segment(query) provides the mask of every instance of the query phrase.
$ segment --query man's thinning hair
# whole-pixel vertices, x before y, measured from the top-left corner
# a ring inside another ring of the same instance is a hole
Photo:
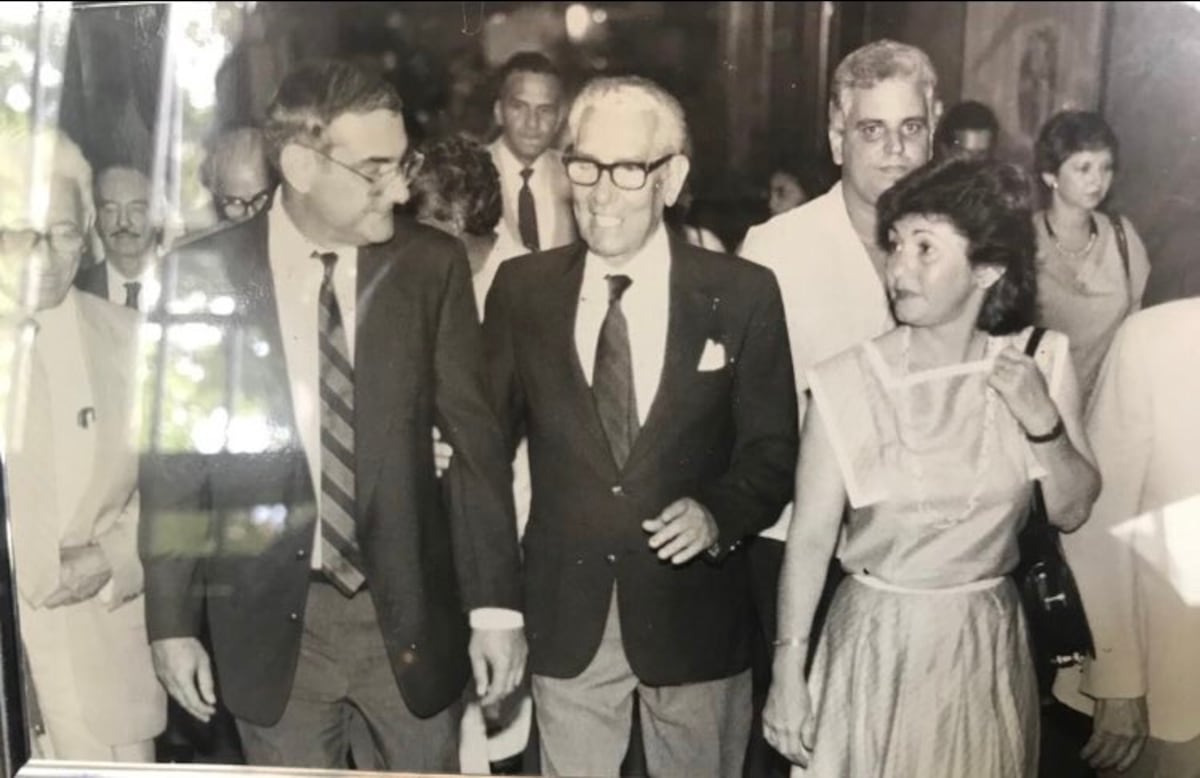
[[[223,132],[212,141],[207,154],[200,166],[199,173],[201,184],[210,191],[214,189],[221,163],[236,161],[241,164],[252,165],[263,165],[270,173],[267,157],[265,137],[262,130],[255,127],[238,127]]]
[[[0,131],[0,186],[26,192],[29,199],[29,216],[34,219],[46,208],[49,189],[45,185],[52,179],[62,179],[69,183],[76,196],[83,228],[87,229],[94,220],[93,177],[92,168],[79,147],[71,138],[56,128],[45,128],[32,133],[23,128]]]
[[[597,77],[587,83],[573,102],[568,118],[568,135],[571,145],[577,143],[581,123],[587,110],[602,104],[606,107],[620,107],[646,110],[654,112],[658,119],[653,147],[660,153],[678,153],[691,157],[691,141],[683,108],[676,98],[655,82],[640,76]]]
[[[854,91],[869,89],[884,81],[898,79],[910,81],[919,88],[924,98],[928,114],[933,112],[937,85],[937,76],[930,59],[923,51],[913,46],[886,39],[882,39],[865,45],[847,55],[836,68],[832,80],[829,111],[831,122],[842,119],[851,106]]]
[[[289,143],[300,143],[325,151],[330,145],[327,135],[329,125],[340,116],[349,113],[366,113],[378,110],[385,110],[400,114],[403,107],[401,99],[393,87],[381,78],[357,66],[339,60],[316,60],[299,66],[286,75],[268,109],[264,129],[269,160],[278,168],[281,152]]]

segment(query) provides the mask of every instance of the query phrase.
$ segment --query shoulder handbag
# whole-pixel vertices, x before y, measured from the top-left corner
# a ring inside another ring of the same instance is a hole
[[[1074,577],[1063,553],[1058,529],[1049,522],[1040,482],[1034,481],[1026,523],[1018,537],[1020,560],[1012,575],[1019,591],[1028,626],[1031,651],[1041,692],[1047,694],[1057,669],[1078,664],[1086,657],[1094,656],[1093,638]],[[1034,328],[1024,352],[1032,358],[1045,331],[1041,328]]]

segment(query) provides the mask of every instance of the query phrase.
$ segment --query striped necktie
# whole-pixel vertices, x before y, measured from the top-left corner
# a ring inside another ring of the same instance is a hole
[[[633,282],[628,275],[606,275],[609,288],[609,307],[600,331],[594,364],[592,392],[601,421],[618,468],[623,468],[639,430],[639,422],[632,366],[631,348],[627,322],[621,306],[621,298]]]
[[[345,596],[352,596],[364,583],[361,555],[356,540],[356,480],[354,422],[354,378],[343,321],[334,288],[333,275],[338,256],[334,252],[313,253],[324,265],[324,275],[319,294],[319,356],[321,451],[321,548],[324,572]]]

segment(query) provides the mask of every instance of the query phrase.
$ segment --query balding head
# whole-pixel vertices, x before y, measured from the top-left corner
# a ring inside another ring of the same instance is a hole
[[[251,218],[266,206],[274,186],[274,180],[269,163],[264,135],[260,129],[249,127],[241,127],[223,133],[214,142],[200,170],[202,184],[210,191],[219,216],[223,221],[238,222]]]

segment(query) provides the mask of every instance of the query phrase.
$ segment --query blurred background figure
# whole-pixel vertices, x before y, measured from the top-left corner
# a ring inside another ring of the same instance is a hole
[[[934,154],[935,158],[960,157],[970,159],[994,159],[999,137],[999,125],[996,115],[987,105],[975,100],[968,100],[956,104],[946,112],[936,131]]]
[[[775,165],[769,177],[768,190],[768,207],[771,217],[805,204],[818,190],[808,173],[800,163],[785,160]]]
[[[222,223],[235,223],[245,221],[255,216],[269,205],[276,182],[267,160],[262,131],[253,127],[240,127],[223,132],[213,143],[200,169],[201,183],[210,192],[217,219]]]
[[[1034,216],[1038,250],[1039,324],[1067,335],[1085,401],[1090,395],[1101,365],[1117,327],[1131,313],[1139,309],[1150,269],[1146,249],[1131,222],[1125,217],[1098,211],[1111,189],[1118,158],[1118,138],[1100,114],[1083,111],[1064,111],[1052,117],[1043,127],[1035,146],[1035,168],[1047,196],[1047,207]]]
[[[529,251],[546,250],[573,242],[576,232],[570,201],[570,190],[558,150],[553,148],[565,117],[565,94],[561,73],[549,58],[539,52],[524,51],[513,55],[500,69],[498,77],[499,90],[494,107],[494,118],[502,133],[489,147],[501,181],[504,227]]]
[[[500,177],[488,149],[461,134],[426,143],[416,157],[418,166],[411,173],[412,206],[418,220],[458,238],[464,245],[470,265],[478,315],[482,321],[486,297],[499,266],[510,258],[528,253],[526,247],[517,242],[508,230],[499,228],[502,206]],[[486,712],[476,702],[469,703],[464,713],[460,746],[461,769],[466,773],[503,774],[529,771],[521,763],[529,738],[532,720],[532,703],[527,686]],[[526,443],[522,440],[513,462],[514,492],[518,531],[522,536],[529,514],[531,495]]]
[[[142,170],[127,164],[115,164],[101,171],[95,178],[95,200],[97,212],[95,231],[103,250],[103,260],[82,271],[76,276],[75,285],[82,290],[141,312],[149,311],[157,302],[161,288],[157,275],[160,255],[163,248],[163,230],[155,221],[154,196],[149,176]]]
[[[681,235],[691,245],[722,253],[727,250],[723,242],[714,231],[705,225],[707,215],[704,208],[698,206],[692,189],[686,183],[674,206],[666,209],[664,213],[664,221]]]

